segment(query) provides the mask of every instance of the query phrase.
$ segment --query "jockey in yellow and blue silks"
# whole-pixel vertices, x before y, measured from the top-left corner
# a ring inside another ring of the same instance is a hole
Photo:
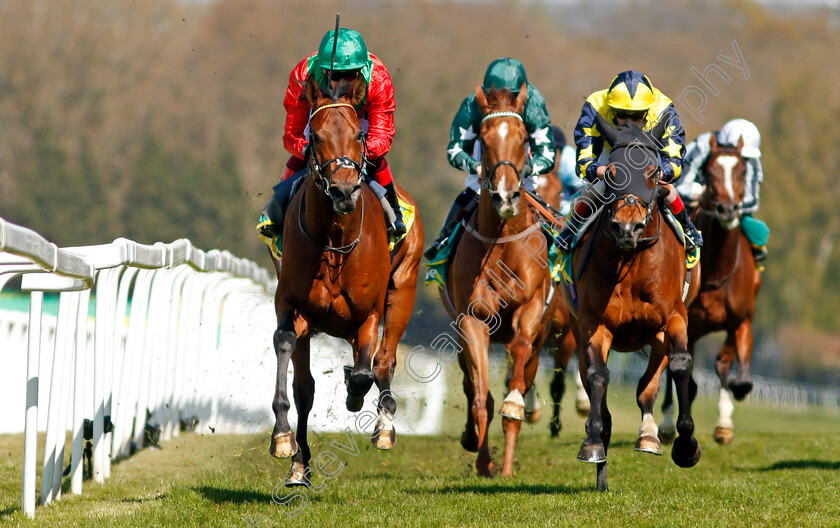
[[[661,195],[665,204],[681,224],[686,235],[686,251],[691,252],[702,245],[702,237],[690,220],[679,195],[671,183],[679,177],[682,169],[682,157],[685,146],[685,135],[677,113],[670,99],[654,87],[647,76],[637,71],[629,70],[620,73],[614,78],[607,89],[595,92],[587,98],[574,132],[577,149],[577,175],[591,184],[582,191],[581,199],[577,200],[565,228],[554,240],[562,251],[568,252],[572,242],[584,220],[592,213],[587,203],[596,203],[595,197],[604,190],[604,178],[607,169],[606,162],[612,147],[605,141],[598,127],[596,115],[600,115],[605,121],[619,127],[635,127],[650,131],[663,119],[668,124],[661,138],[656,138],[660,143]]]
[[[520,91],[522,84],[526,83],[527,97],[522,117],[528,134],[529,154],[526,164],[529,171],[524,181],[526,189],[534,190],[536,176],[552,171],[555,161],[555,148],[550,125],[550,119],[543,96],[527,79],[525,70],[520,61],[512,58],[499,58],[490,63],[483,78],[482,89],[486,92],[493,90],[506,90],[516,94]],[[468,173],[465,183],[467,188],[459,194],[449,211],[440,235],[423,254],[431,261],[447,240],[455,227],[462,219],[468,218],[477,205],[481,167],[478,136],[483,116],[476,101],[475,93],[471,93],[462,103],[454,118],[450,128],[450,141],[447,148],[447,159],[452,166]]]

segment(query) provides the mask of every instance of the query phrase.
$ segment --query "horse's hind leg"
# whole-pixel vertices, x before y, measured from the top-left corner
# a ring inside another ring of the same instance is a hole
[[[753,346],[752,327],[751,319],[745,319],[734,332],[734,343],[737,354],[738,362],[738,373],[735,379],[729,382],[729,387],[735,399],[739,401],[743,400],[752,389],[753,385],[753,379],[750,370],[750,363]]]
[[[551,436],[554,437],[558,436],[562,428],[561,417],[561,402],[565,389],[565,375],[568,364],[576,349],[576,344],[573,336],[570,332],[566,331],[562,336],[556,339],[556,347],[554,353],[554,373],[551,385],[551,394],[553,402],[553,407],[552,420],[550,426]],[[589,401],[584,390],[583,393],[587,415]]]
[[[273,342],[277,359],[276,384],[272,407],[275,417],[275,421],[270,448],[270,455],[279,458],[289,458],[299,451],[287,417],[290,404],[287,392],[287,374],[289,361],[294,351],[297,338],[294,325],[294,312],[288,308],[282,311],[278,310],[278,326],[273,337]]]
[[[301,485],[312,486],[309,477],[310,472],[309,465],[311,454],[307,439],[308,417],[313,405],[315,388],[314,381],[310,369],[310,338],[308,334],[298,339],[294,355],[292,359],[294,370],[293,394],[298,416],[297,433],[296,438],[300,449],[292,458],[292,466],[285,485]]]
[[[639,431],[639,436],[634,450],[658,455],[662,454],[661,442],[658,437],[658,429],[653,416],[653,409],[659,389],[659,380],[667,364],[664,346],[662,342],[658,341],[651,344],[651,350],[646,370],[639,382],[637,388],[637,403],[642,413],[642,421]],[[664,335],[658,337],[664,339]]]
[[[461,437],[461,445],[466,451],[473,452],[478,452],[479,446],[478,435],[476,427],[475,415],[472,410],[472,403],[475,396],[475,389],[471,380],[466,358],[466,354],[462,353],[458,355],[459,365],[463,372],[463,388],[467,401],[467,417],[465,425],[465,429]]]
[[[678,314],[670,318],[665,328],[665,345],[668,351],[669,367],[676,386],[679,413],[677,421],[677,428],[678,436],[674,443],[672,450],[672,460],[680,467],[693,467],[699,461],[701,454],[701,449],[694,435],[694,424],[691,414],[691,399],[689,387],[693,360],[687,349],[686,323],[683,315]]]
[[[476,322],[471,318],[464,318],[460,328],[469,341],[462,336],[458,340],[463,352],[459,355],[464,356],[464,364],[473,388],[473,396],[470,406],[477,433],[478,455],[476,461],[476,467],[479,476],[492,477],[493,467],[492,459],[489,448],[488,430],[493,417],[493,411],[494,403],[489,391],[488,356],[489,336],[484,326]]]
[[[729,382],[729,376],[731,371],[731,367],[735,359],[735,335],[730,331],[716,359],[716,370],[720,383],[720,390],[718,407],[719,411],[719,417],[715,425],[714,438],[717,443],[725,445],[730,443],[734,437],[734,425],[732,421],[732,416],[734,408],[730,391]]]
[[[371,357],[377,342],[380,317],[378,313],[372,312],[367,319],[361,326],[357,334],[351,341],[354,351],[354,365],[346,379],[347,388],[346,409],[351,412],[358,412],[363,406],[364,398],[374,383],[374,375],[371,369]]]
[[[673,390],[674,384],[670,369],[666,369],[665,372],[666,379],[665,394],[661,409],[663,414],[663,421],[660,423],[658,436],[661,442],[665,444],[672,444],[676,436],[676,423],[674,417],[676,410],[673,397]],[[692,374],[689,378],[689,397],[692,404],[697,394],[697,385]],[[689,356],[694,357],[694,342],[690,341],[688,345]]]
[[[380,449],[390,449],[396,444],[396,433],[393,422],[396,411],[396,399],[400,397],[391,391],[391,383],[395,372],[397,348],[409,321],[416,296],[416,279],[418,262],[408,263],[404,261],[402,265],[392,276],[393,286],[388,290],[385,301],[384,328],[382,342],[373,360],[373,371],[375,380],[380,393],[377,406],[379,415],[374,435],[371,440],[374,446]]]

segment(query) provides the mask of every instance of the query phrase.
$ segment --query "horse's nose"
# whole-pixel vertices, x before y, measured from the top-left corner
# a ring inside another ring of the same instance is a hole
[[[612,221],[611,228],[620,248],[632,248],[636,246],[640,237],[642,236],[644,230],[645,224],[641,222],[627,223]]]
[[[348,214],[354,210],[359,196],[361,187],[360,184],[343,184],[333,183],[329,189],[329,194],[333,202],[334,210],[340,214]]]
[[[724,220],[730,220],[736,217],[737,213],[737,205],[733,203],[719,203],[716,207],[716,211],[719,216]]]
[[[502,196],[501,193],[495,193],[492,195],[492,199],[499,215],[506,220],[518,214],[520,198],[519,190],[510,195]]]

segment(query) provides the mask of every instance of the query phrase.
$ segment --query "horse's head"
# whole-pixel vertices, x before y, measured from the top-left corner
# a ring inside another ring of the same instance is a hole
[[[703,169],[706,177],[706,188],[700,200],[703,209],[713,214],[725,229],[730,230],[736,228],[739,224],[741,205],[744,198],[746,183],[746,165],[740,153],[743,143],[743,138],[739,138],[738,145],[724,145],[718,144],[715,134],[711,134],[710,142],[711,150]]]
[[[649,235],[648,225],[656,208],[658,184],[661,172],[659,151],[661,146],[658,141],[665,129],[666,122],[662,121],[650,132],[634,127],[615,128],[598,115],[599,127],[607,141],[613,146],[605,179],[609,204],[610,223],[607,230],[620,250],[633,250],[642,244],[655,241],[659,234]]]
[[[331,199],[334,211],[339,214],[348,214],[354,210],[361,192],[362,173],[365,161],[364,154],[364,133],[358,120],[355,108],[363,99],[366,89],[366,80],[360,75],[350,80],[341,78],[336,82],[331,82],[329,87],[321,88],[312,74],[307,81],[305,91],[306,98],[313,110],[309,123],[309,171],[317,186]]]
[[[481,187],[488,189],[499,216],[505,219],[515,216],[519,213],[520,191],[523,184],[523,173],[527,155],[528,143],[528,135],[522,116],[527,98],[527,84],[523,83],[518,95],[506,90],[489,90],[485,93],[480,85],[476,89],[476,100],[483,115],[479,136],[482,145],[481,152],[482,164]]]

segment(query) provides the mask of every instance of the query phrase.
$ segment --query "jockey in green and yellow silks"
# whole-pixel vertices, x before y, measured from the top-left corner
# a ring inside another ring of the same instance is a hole
[[[525,82],[527,97],[522,117],[528,134],[529,154],[526,165],[528,169],[524,181],[525,188],[533,190],[537,176],[551,171],[554,166],[556,152],[548,114],[542,94],[528,81],[525,70],[520,61],[512,58],[499,58],[490,63],[483,78],[482,89],[486,92],[493,90],[506,90],[516,94]],[[469,216],[478,204],[479,176],[481,171],[479,134],[483,116],[476,101],[475,93],[471,93],[462,102],[453,120],[450,130],[450,141],[447,148],[447,159],[452,166],[468,173],[465,181],[466,189],[459,194],[449,211],[440,235],[424,253],[427,258],[432,260],[458,223]]]
[[[662,194],[665,204],[682,225],[686,236],[686,250],[692,252],[702,244],[702,237],[690,221],[679,195],[671,183],[680,176],[685,145],[685,135],[677,113],[670,99],[653,86],[649,78],[640,72],[629,70],[617,74],[607,89],[592,93],[583,105],[581,115],[573,132],[577,149],[577,174],[594,186],[602,185],[611,148],[598,129],[597,118],[598,113],[608,123],[621,127],[636,127],[650,131],[663,119],[668,124],[661,138],[657,138],[661,144],[660,155]],[[578,200],[563,231],[557,236],[556,241],[561,250],[568,252],[573,239],[586,217],[595,211],[590,211],[586,203],[594,203],[590,200]],[[583,197],[599,191],[588,188],[583,191]]]

